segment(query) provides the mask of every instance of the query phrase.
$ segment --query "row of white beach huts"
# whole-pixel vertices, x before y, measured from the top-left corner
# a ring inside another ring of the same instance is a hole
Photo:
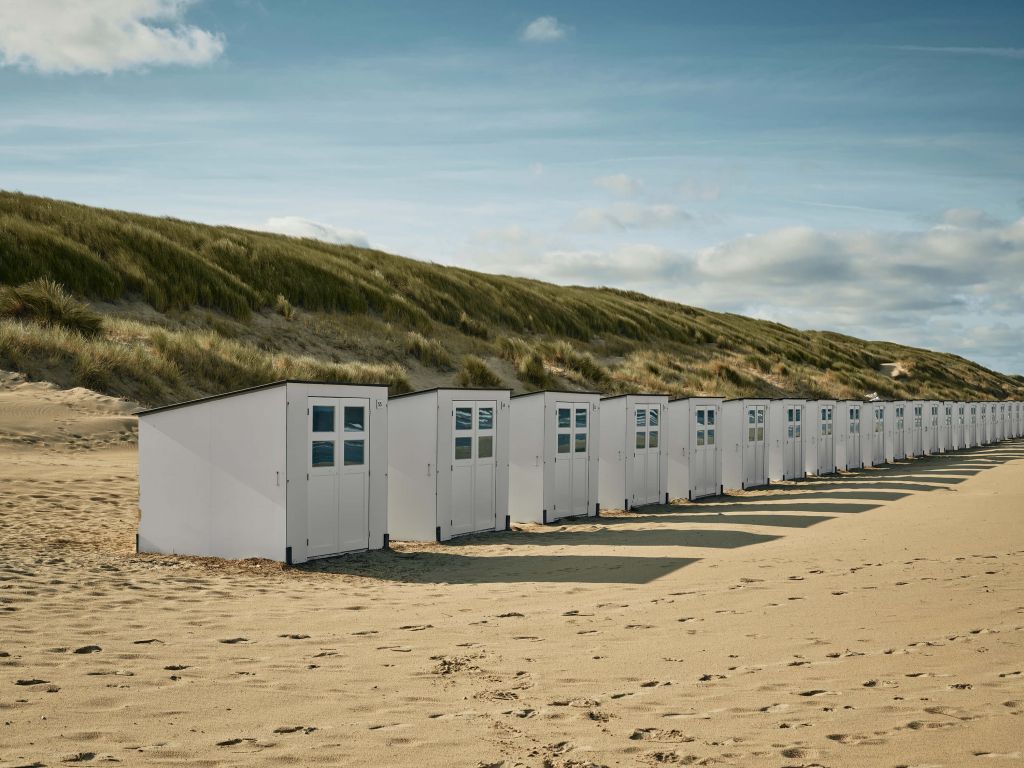
[[[1024,436],[1024,402],[994,402],[688,398],[671,400],[665,394],[634,394],[606,397],[593,393],[547,391],[511,396],[510,390],[441,388],[389,397],[387,387],[284,381],[139,413],[140,518],[137,544],[139,551],[242,558],[261,557],[290,563],[387,546],[390,540],[445,541],[464,534],[506,529],[513,522],[549,523],[566,517],[597,516],[602,508],[626,509],[680,498],[695,499],[766,484],[971,447]]]

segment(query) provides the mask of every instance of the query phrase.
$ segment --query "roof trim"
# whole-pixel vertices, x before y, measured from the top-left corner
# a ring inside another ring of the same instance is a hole
[[[679,402],[691,400],[716,400],[724,402],[725,399],[723,397],[715,396],[692,396],[688,397],[679,397],[670,399],[669,403],[675,402]]]
[[[501,392],[507,392],[511,394],[512,390],[510,388],[472,387],[439,387],[441,386],[405,393],[389,397],[389,400],[393,400],[420,395],[445,391],[478,391]]]
[[[333,382],[291,379],[284,379],[268,383],[217,394],[195,399],[144,410],[136,411],[133,415],[142,416],[210,402],[235,396],[292,384],[367,387],[379,387],[387,389],[388,385],[384,384],[360,384],[349,382]]]
[[[511,395],[511,399],[515,399],[520,398],[543,394],[568,395],[586,395],[603,397],[602,393],[593,391],[578,391],[555,389],[545,389],[535,391]]]
[[[601,397],[602,400],[612,400],[627,397],[663,397],[668,398],[671,396],[666,393],[639,392],[641,393],[625,393],[617,395],[610,395]]]

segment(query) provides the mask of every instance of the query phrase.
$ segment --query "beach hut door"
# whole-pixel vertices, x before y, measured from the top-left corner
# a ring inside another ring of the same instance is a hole
[[[821,407],[819,431],[820,431],[818,446],[819,455],[818,462],[819,474],[823,472],[835,472],[834,459],[833,410],[832,406]]]
[[[451,518],[452,534],[456,535],[495,528],[496,431],[496,401],[454,401],[452,417],[452,497]]]
[[[694,436],[691,442],[694,447],[692,460],[693,474],[693,489],[697,497],[717,494],[719,490],[717,480],[715,453],[717,449],[717,409],[712,406],[695,408]]]
[[[588,514],[589,472],[589,453],[590,449],[589,430],[589,403],[558,402],[555,409],[556,429],[556,453],[554,465],[555,477],[555,517],[581,516]]]
[[[744,472],[746,480],[745,485],[749,487],[762,485],[766,482],[765,423],[765,406],[748,406],[747,411],[747,424],[746,445],[744,453]]]
[[[369,544],[369,474],[367,460],[369,455],[368,400],[356,398],[319,398],[308,398],[308,507],[307,524],[309,557],[320,557],[367,548]]]
[[[633,408],[634,440],[634,452],[632,490],[633,504],[639,505],[657,502],[659,498],[660,482],[660,427],[661,408],[656,404],[641,403]]]

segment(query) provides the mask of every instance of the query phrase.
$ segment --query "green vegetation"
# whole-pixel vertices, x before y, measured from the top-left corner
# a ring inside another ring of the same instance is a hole
[[[32,320],[44,326],[65,328],[89,336],[96,336],[102,328],[102,316],[71,296],[60,284],[45,278],[39,278],[19,286],[0,286],[0,317]]]
[[[475,355],[466,355],[458,371],[456,380],[459,386],[474,388],[493,388],[505,386],[502,379],[488,367],[485,361]]]
[[[807,332],[731,314],[711,312],[619,290],[567,287],[431,264],[371,250],[95,208],[0,191],[0,365],[63,384],[80,384],[154,405],[285,377],[384,382],[396,392],[442,382],[527,389],[553,387],[619,392],[654,390],[676,395],[698,394],[831,397],[998,398],[1024,395],[1024,383],[955,356],[881,342],[868,342],[834,333]],[[879,370],[882,363],[900,363],[899,379]]]

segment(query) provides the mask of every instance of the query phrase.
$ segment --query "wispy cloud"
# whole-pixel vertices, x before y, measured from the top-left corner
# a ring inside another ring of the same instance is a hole
[[[523,30],[521,39],[528,42],[543,43],[555,42],[563,39],[568,35],[570,28],[563,24],[555,16],[541,16],[530,22]]]
[[[642,183],[626,174],[620,173],[601,177],[594,180],[595,185],[610,192],[623,196],[630,196],[636,194],[642,187]]]
[[[369,247],[369,242],[365,233],[357,230],[345,229],[295,216],[270,217],[259,229],[269,232],[300,238],[310,238],[334,244],[352,245],[362,247]]]
[[[692,215],[677,206],[670,204],[641,205],[623,202],[604,208],[587,208],[578,212],[572,223],[573,228],[581,231],[594,232],[610,230],[651,229],[673,227],[693,220]]]
[[[73,0],[3,0],[0,4],[0,64],[48,73],[112,73],[116,71],[163,65],[203,65],[215,60],[225,50],[224,36],[184,23],[186,10],[197,0],[104,0],[100,2]]]
[[[898,50],[945,54],[964,55],[973,55],[1012,59],[1024,59],[1024,48],[1004,47],[958,46],[935,46],[901,45],[891,47]]]

